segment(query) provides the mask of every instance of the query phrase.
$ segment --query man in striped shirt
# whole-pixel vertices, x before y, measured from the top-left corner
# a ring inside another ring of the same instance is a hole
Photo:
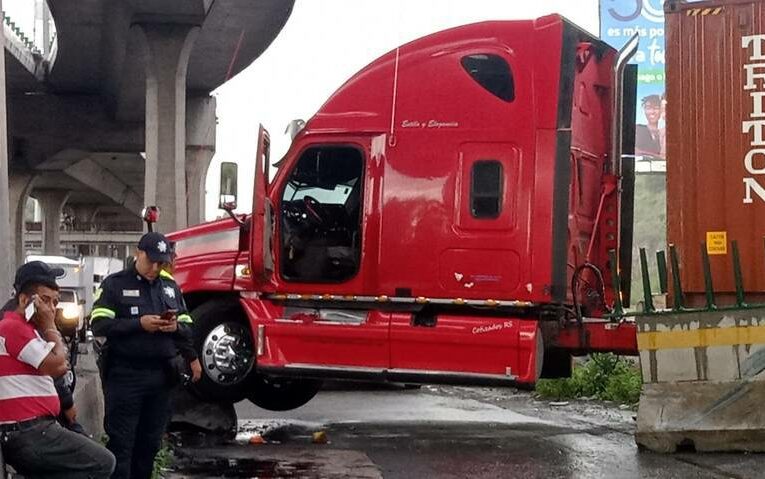
[[[55,418],[60,412],[59,399],[52,378],[63,376],[68,370],[66,348],[54,323],[59,294],[56,278],[64,272],[59,269],[52,269],[44,263],[37,261],[25,264],[17,271],[14,283],[18,305],[15,310],[6,312],[0,322],[0,440],[5,461],[23,476],[40,477],[103,478],[110,477],[115,465],[114,456],[102,446],[86,437],[61,427]]]

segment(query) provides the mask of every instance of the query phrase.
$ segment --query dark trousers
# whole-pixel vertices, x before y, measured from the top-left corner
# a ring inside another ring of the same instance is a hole
[[[108,436],[107,448],[115,455],[117,464],[112,479],[150,479],[152,474],[154,459],[161,446],[161,442],[170,414],[170,388],[166,372],[161,369],[135,369],[117,364],[109,368],[104,389],[105,397],[105,430]]]
[[[115,466],[115,458],[106,448],[91,439],[61,427],[54,419],[49,421],[39,422],[25,430],[3,433],[2,438],[2,450],[5,461],[15,469],[18,473],[26,478],[109,478]]]

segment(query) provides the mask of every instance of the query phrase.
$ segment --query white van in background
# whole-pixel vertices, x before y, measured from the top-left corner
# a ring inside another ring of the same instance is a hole
[[[93,286],[93,292],[99,288],[101,283],[106,277],[123,269],[124,267],[124,261],[120,259],[111,257],[105,257],[87,256],[82,258],[83,265],[86,271],[90,271],[92,274]]]
[[[36,255],[29,255],[24,262],[41,261],[53,266],[63,268],[64,274],[57,280],[60,290],[60,299],[59,306],[65,319],[71,320],[76,317],[78,321],[78,330],[82,329],[85,324],[85,319],[91,311],[95,292],[105,277],[123,269],[123,261],[117,258],[88,256],[76,259],[60,256]]]

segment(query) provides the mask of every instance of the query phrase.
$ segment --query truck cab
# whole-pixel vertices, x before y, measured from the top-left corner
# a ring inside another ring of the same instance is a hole
[[[236,400],[246,396],[263,407],[289,409],[309,400],[321,378],[474,384],[533,384],[543,375],[567,374],[572,353],[584,350],[634,350],[634,332],[607,338],[607,319],[598,324],[597,334],[561,334],[570,323],[584,329],[583,317],[603,318],[618,295],[611,277],[610,251],[622,258],[629,234],[623,227],[621,144],[614,150],[612,133],[623,125],[614,108],[617,51],[557,15],[526,21],[485,22],[440,32],[399,47],[368,65],[341,87],[297,135],[270,182],[269,137],[263,128],[259,129],[252,214],[210,223],[169,235],[176,244],[175,274],[197,321],[196,341],[206,374],[198,387],[205,396]],[[222,182],[222,206],[232,206],[231,180]]]

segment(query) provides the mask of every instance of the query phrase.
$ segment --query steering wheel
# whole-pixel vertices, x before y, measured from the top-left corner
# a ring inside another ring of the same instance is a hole
[[[327,223],[326,212],[323,208],[321,203],[312,196],[306,195],[303,199],[305,210],[310,218],[319,225],[323,225],[326,221]]]

